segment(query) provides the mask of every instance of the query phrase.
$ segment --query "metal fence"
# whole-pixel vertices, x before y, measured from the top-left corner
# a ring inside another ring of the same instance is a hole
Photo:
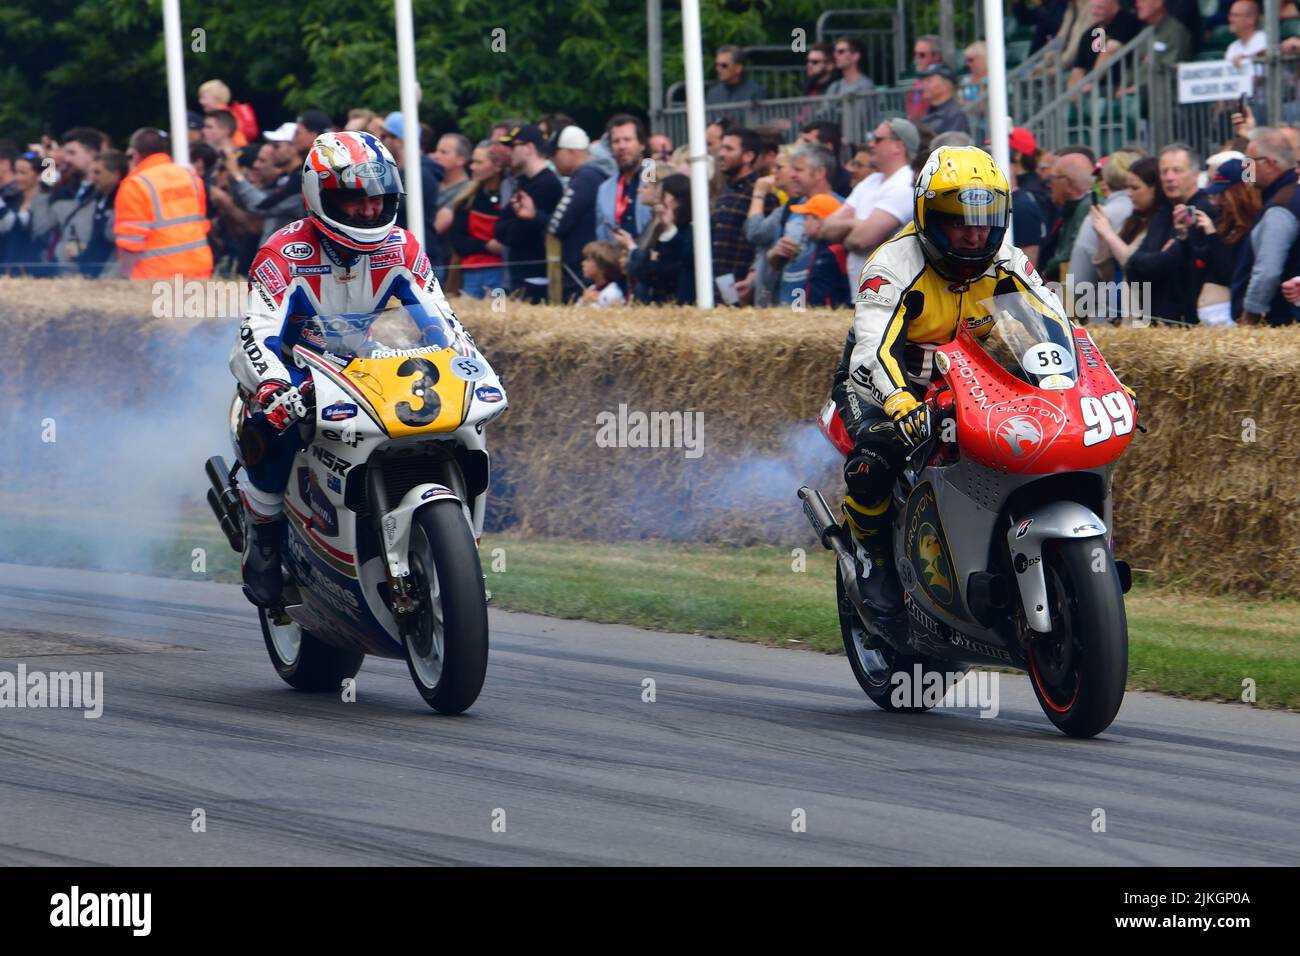
[[[860,143],[886,116],[905,115],[906,88],[891,88],[839,97],[795,97],[740,104],[705,105],[706,124],[724,115],[739,125],[752,129],[764,126],[774,126],[785,131],[787,142],[795,141],[802,126],[819,119],[839,120],[844,143]],[[663,111],[658,129],[670,137],[674,143],[685,143],[687,139],[687,116],[685,106],[673,106]]]

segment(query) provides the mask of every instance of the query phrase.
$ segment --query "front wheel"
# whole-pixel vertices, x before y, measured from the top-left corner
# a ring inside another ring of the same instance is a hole
[[[1042,709],[1057,728],[1071,737],[1086,738],[1094,736],[1110,726],[1122,702],[1126,683],[1128,646],[1127,625],[1119,574],[1103,538],[1053,539],[1044,543],[1043,558],[1052,624],[1051,634],[1030,634],[1028,653],[1031,683]]]
[[[852,671],[859,685],[873,702],[882,709],[893,712],[918,713],[931,709],[951,684],[953,677],[942,672],[940,661],[926,656],[902,653],[869,632],[845,592],[842,572],[837,564],[837,600],[842,638]],[[936,687],[935,681],[941,682],[943,690],[938,694],[926,691],[927,686]]]
[[[259,608],[259,617],[265,644],[274,667],[281,678],[296,690],[307,692],[337,691],[345,679],[354,677],[362,665],[364,652],[341,648],[324,643],[287,616],[283,611],[272,612],[265,608]]]
[[[412,632],[404,640],[409,673],[424,700],[441,714],[458,714],[469,708],[479,696],[485,677],[488,653],[488,625],[485,590],[477,547],[459,501],[451,499],[423,506],[416,512],[411,529],[409,563],[413,587],[420,600]]]

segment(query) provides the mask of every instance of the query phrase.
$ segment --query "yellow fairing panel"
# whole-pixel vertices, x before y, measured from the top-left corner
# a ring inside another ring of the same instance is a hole
[[[450,363],[460,353],[449,348],[437,352],[381,358],[355,359],[342,371],[342,375],[354,383],[380,417],[386,430],[391,437],[454,431],[462,424],[467,410],[469,383],[450,371]]]

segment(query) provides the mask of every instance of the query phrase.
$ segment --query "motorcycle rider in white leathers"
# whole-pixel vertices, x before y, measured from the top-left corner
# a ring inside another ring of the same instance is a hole
[[[250,479],[241,485],[249,528],[242,565],[245,593],[255,605],[277,606],[282,591],[280,550],[284,535],[283,498],[299,443],[295,422],[308,411],[298,387],[308,382],[303,371],[283,361],[280,349],[292,347],[301,332],[303,319],[318,315],[375,313],[394,297],[418,316],[425,313],[446,318],[464,346],[473,344],[446,300],[428,258],[413,236],[394,225],[403,185],[391,152],[375,137],[365,132],[327,132],[316,139],[304,162],[302,187],[307,216],[274,233],[252,262],[246,317],[231,354],[230,366],[246,402],[239,428],[240,459]]]

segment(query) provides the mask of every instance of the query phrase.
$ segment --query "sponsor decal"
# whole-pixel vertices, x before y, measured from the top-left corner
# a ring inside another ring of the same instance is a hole
[[[312,526],[320,534],[325,537],[337,537],[339,530],[338,514],[336,509],[316,482],[313,477],[310,487],[310,496],[309,503],[312,516]]]
[[[950,361],[947,354],[937,350],[934,354],[934,360],[936,365],[941,373],[947,374],[951,366]]]
[[[1007,663],[1011,662],[1010,654],[1004,649],[982,642],[975,641],[954,630],[950,631],[949,639],[952,644],[958,647],[970,650],[976,653],[997,659]]]
[[[361,179],[373,179],[375,180],[383,178],[385,170],[385,164],[378,162],[372,161],[357,165],[354,170],[356,176]]]
[[[348,282],[352,281],[357,277],[358,273],[349,272],[334,276],[336,282]]]
[[[319,265],[295,265],[290,267],[291,275],[321,275],[330,274],[334,268],[328,264],[321,264]]]
[[[882,287],[891,285],[890,280],[880,275],[864,278],[861,282],[858,289],[858,300],[868,302],[880,304],[890,304],[892,300],[890,296],[881,292]]]
[[[286,236],[291,236],[302,230],[306,224],[306,219],[298,220],[278,230],[278,234]]]
[[[1043,378],[1038,382],[1038,387],[1045,390],[1062,390],[1071,388],[1074,383],[1069,376],[1057,374],[1053,374]]]
[[[427,280],[432,270],[430,263],[425,253],[421,251],[412,270],[415,276],[422,280]]]
[[[1020,415],[1004,420],[996,429],[997,447],[999,451],[1009,455],[1013,458],[1021,459],[1031,455],[1038,451],[1043,441],[1043,432],[1036,422],[1027,416]]]
[[[260,375],[268,372],[269,366],[264,360],[263,352],[256,342],[252,329],[245,323],[240,326],[240,334],[241,347],[246,354],[255,371]]]
[[[924,482],[914,490],[907,502],[904,545],[906,560],[912,564],[916,577],[934,602],[952,613],[965,616],[957,585],[951,554],[941,524],[933,488],[929,482]]]
[[[364,440],[363,436],[358,435],[354,426],[349,425],[342,431],[330,429],[321,429],[320,434],[325,440],[348,444],[350,446],[355,448],[360,442]]]
[[[373,359],[403,357],[427,354],[442,351],[442,346],[425,346],[411,349],[374,349],[367,357]]]
[[[1056,405],[1037,395],[1028,395],[997,404],[988,409],[985,426],[990,445],[997,458],[1015,470],[1026,468],[1039,458],[1052,444],[1063,430],[1067,420],[1066,415]],[[971,388],[971,395],[975,396],[975,390]]]
[[[891,284],[888,279],[880,275],[864,278],[859,287],[859,292],[870,291],[874,293],[879,293],[882,286]]]
[[[1088,523],[1072,528],[1072,534],[1079,534],[1086,531],[1091,531],[1099,533],[1103,532],[1102,528],[1095,524]]]
[[[275,312],[278,308],[274,301],[263,285],[259,282],[255,280],[250,282],[250,286],[256,291],[271,312]]]
[[[358,414],[358,407],[355,403],[341,402],[337,402],[328,406],[321,411],[321,416],[324,420],[333,422],[353,418]]]
[[[276,264],[271,259],[265,259],[254,272],[254,276],[264,285],[268,292],[274,296],[284,291],[287,287],[286,279]]]
[[[403,260],[403,251],[396,249],[390,249],[371,254],[369,258],[371,269],[377,269],[400,265]]]
[[[1023,520],[1018,526],[1015,535],[1016,540],[1022,538],[1028,531],[1034,522],[1033,518]]]
[[[313,245],[306,242],[299,241],[288,244],[280,250],[282,255],[288,259],[301,261],[309,259],[313,257],[316,251]]]
[[[974,330],[980,328],[993,322],[993,317],[990,313],[982,316],[969,318],[965,320],[965,325],[968,330]]]
[[[449,363],[450,370],[457,377],[469,383],[483,379],[488,373],[487,364],[478,359],[465,356],[458,356]]]
[[[342,480],[335,474],[331,473],[327,475],[327,486],[330,491],[342,494]]]
[[[442,488],[431,488],[425,490],[421,496],[421,500],[428,500],[437,497],[457,497],[450,490]]]
[[[992,190],[981,187],[968,187],[959,191],[957,195],[958,201],[964,204],[974,206],[984,206],[991,205],[995,199],[995,195]]]
[[[1013,562],[1016,572],[1023,574],[1031,567],[1035,566],[1041,562],[1041,555],[1030,559],[1024,553],[1016,554]]]
[[[343,476],[352,465],[349,461],[338,457],[328,450],[316,444],[312,449],[313,455],[329,470]]]
[[[384,242],[382,246],[393,246],[405,244],[406,240],[405,233],[396,229]]]
[[[475,389],[475,396],[481,401],[488,403],[497,403],[503,400],[503,394],[499,389],[489,386],[484,386]]]

